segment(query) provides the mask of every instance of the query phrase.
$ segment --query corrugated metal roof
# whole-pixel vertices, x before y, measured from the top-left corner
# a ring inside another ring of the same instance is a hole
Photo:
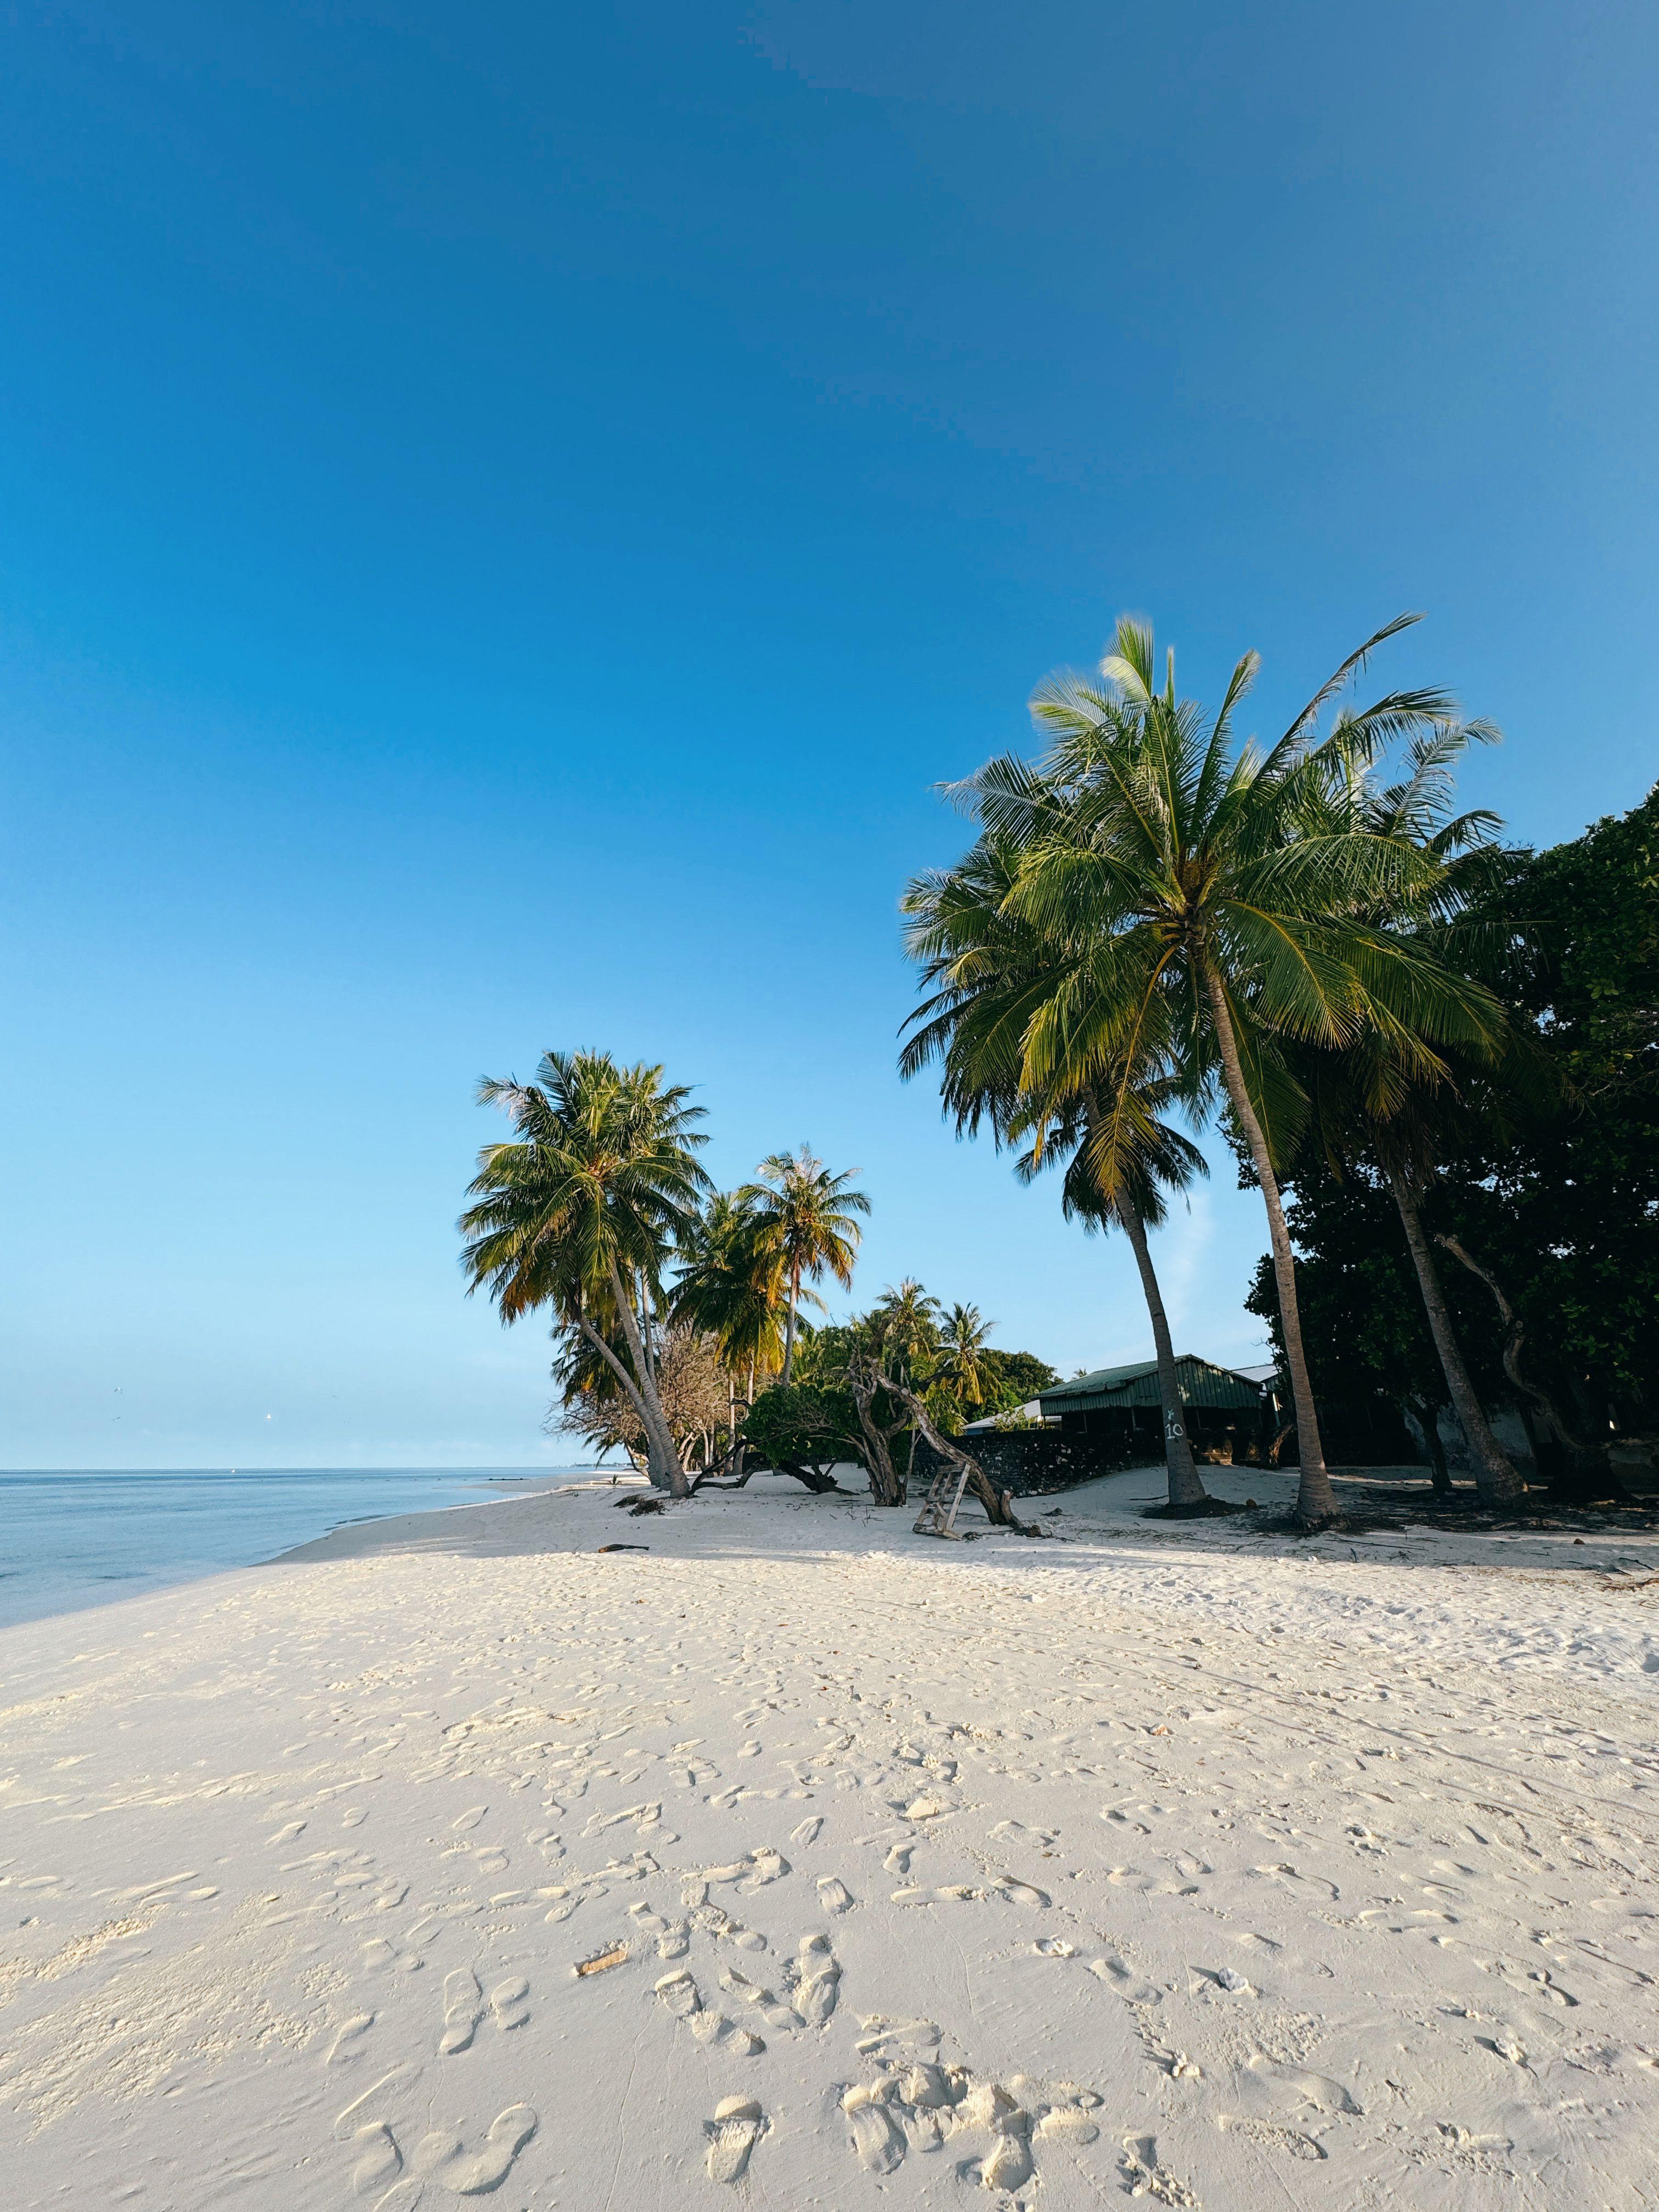
[[[1157,1364],[1154,1360],[1094,1371],[1038,1394],[1044,1414],[1160,1404]],[[1182,1402],[1218,1410],[1252,1410],[1261,1403],[1261,1387],[1242,1376],[1193,1355],[1181,1355],[1175,1362]]]

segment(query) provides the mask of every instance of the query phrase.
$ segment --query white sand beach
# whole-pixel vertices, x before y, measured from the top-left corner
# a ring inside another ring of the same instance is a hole
[[[279,1563],[0,1634],[0,2136],[8,2206],[428,2209],[463,2203],[619,2212],[734,2203],[788,2210],[985,2202],[1064,2211],[1135,2197],[1224,2212],[1285,2207],[1627,2208],[1659,2203],[1659,1537],[1627,1529],[1457,1535],[1412,1528],[1297,1542],[1242,1522],[1146,1523],[1150,1474],[1030,1504],[1059,1540],[929,1541],[856,1499],[813,1499],[777,1480],[634,1520],[605,1482],[345,1530]],[[1246,1471],[1206,1470],[1213,1488],[1242,1498]],[[1288,1485],[1249,1473],[1264,1504]]]

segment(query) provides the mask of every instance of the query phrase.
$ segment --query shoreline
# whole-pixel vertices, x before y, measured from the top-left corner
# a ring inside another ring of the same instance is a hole
[[[748,2204],[958,2205],[965,2185],[994,2204],[1091,2212],[1119,2193],[1257,2212],[1286,2201],[1542,2212],[1568,2189],[1611,2212],[1642,2207],[1659,2099],[1659,2014],[1649,1958],[1659,1814],[1659,1538],[1400,1529],[1291,1544],[1231,1521],[1146,1523],[1139,1475],[1063,1494],[1048,1543],[997,1534],[962,1547],[913,1536],[908,1516],[769,1480],[638,1519],[604,1474],[584,1482],[344,1525],[271,1561],[97,1607],[94,1636],[46,1620],[0,1630],[8,1856],[0,1881],[0,2136],[19,2212],[79,2193],[172,2212],[340,2205],[438,2212],[498,2186],[502,2206]],[[1259,1470],[1206,1469],[1212,1487],[1267,1490]]]

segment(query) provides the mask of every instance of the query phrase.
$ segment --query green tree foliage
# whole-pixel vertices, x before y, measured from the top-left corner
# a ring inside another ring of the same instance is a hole
[[[983,1342],[988,1331],[974,1306],[956,1306],[947,1313],[918,1281],[908,1278],[888,1288],[867,1313],[804,1332],[797,1346],[794,1385],[776,1385],[760,1394],[743,1435],[775,1465],[792,1473],[840,1459],[865,1468],[876,1503],[896,1505],[906,1501],[918,1427],[916,1416],[895,1385],[914,1391],[936,1427],[945,1436],[959,1435],[967,1421],[1021,1402],[1058,1379],[1055,1370],[1030,1352],[1000,1351]],[[969,1345],[981,1396],[974,1400],[963,1386],[963,1343]]]
[[[1354,1166],[1338,1177],[1316,1154],[1304,1155],[1285,1211],[1297,1253],[1304,1332],[1316,1364],[1327,1426],[1349,1438],[1344,1455],[1370,1456],[1370,1435],[1384,1435],[1400,1416],[1409,1416],[1425,1434],[1437,1491],[1448,1488],[1450,1479],[1439,1448],[1437,1420],[1449,1395],[1393,1195],[1376,1170]],[[1446,1286],[1470,1365],[1490,1396],[1503,1389],[1492,1319],[1468,1288],[1454,1280]],[[1244,1304],[1267,1323],[1276,1358],[1283,1363],[1283,1343],[1271,1259],[1264,1255]]]
[[[989,1346],[981,1356],[981,1364],[986,1386],[982,1413],[990,1413],[1011,1410],[1035,1398],[1042,1389],[1052,1388],[1061,1379],[1057,1370],[1036,1356],[1027,1352],[1006,1352]]]
[[[1236,739],[1233,724],[1258,668],[1254,653],[1239,661],[1214,714],[1176,694],[1172,655],[1161,684],[1150,629],[1125,621],[1096,681],[1065,674],[1040,687],[1032,714],[1053,742],[1040,769],[1010,756],[991,762],[961,789],[988,839],[1018,848],[1018,873],[1003,904],[1018,922],[1064,948],[1060,973],[1024,1022],[1020,1089],[1039,1099],[1098,1086],[1094,1178],[1109,1193],[1122,1187],[1120,1150],[1133,1157],[1149,1091],[1179,1074],[1194,1098],[1218,1077],[1249,1152],[1267,1209],[1300,1454],[1299,1519],[1314,1526],[1335,1515],[1297,1316],[1295,1271],[1277,1172],[1298,1098],[1273,1044],[1279,1037],[1340,1050],[1373,1029],[1387,1031],[1418,1066],[1434,1066],[1446,1047],[1478,1048],[1498,1019],[1491,998],[1442,966],[1418,938],[1379,919],[1408,887],[1427,885],[1439,864],[1411,837],[1382,832],[1353,807],[1351,793],[1384,746],[1445,724],[1454,704],[1439,691],[1395,691],[1360,710],[1342,707],[1322,738],[1320,721],[1376,647],[1411,618],[1402,617],[1350,655],[1266,752]]]
[[[804,1144],[796,1154],[776,1153],[761,1163],[757,1181],[740,1195],[753,1205],[760,1236],[776,1258],[788,1291],[783,1339],[782,1381],[787,1384],[793,1380],[798,1311],[804,1285],[829,1274],[844,1288],[850,1288],[861,1231],[856,1217],[870,1213],[868,1196],[850,1188],[851,1172],[832,1176]]]
[[[535,1084],[484,1078],[478,1088],[479,1103],[500,1105],[514,1125],[517,1141],[484,1146],[460,1221],[468,1292],[486,1288],[507,1325],[537,1308],[551,1308],[556,1336],[577,1335],[611,1374],[641,1424],[652,1481],[682,1498],[690,1487],[657,1386],[654,1340],[664,1304],[663,1272],[673,1252],[691,1233],[708,1181],[696,1156],[708,1139],[696,1127],[704,1110],[690,1104],[687,1086],[664,1085],[660,1066],[621,1066],[605,1052],[550,1052],[539,1063]]]
[[[1659,790],[1626,816],[1600,821],[1580,837],[1541,853],[1511,851],[1467,915],[1468,930],[1486,933],[1491,973],[1553,1083],[1530,1086],[1547,1103],[1506,1101],[1477,1083],[1462,1085],[1453,1109],[1433,1115],[1422,1209],[1431,1235],[1455,1240],[1503,1288],[1522,1328],[1513,1358],[1520,1375],[1556,1404],[1572,1443],[1556,1449],[1556,1472],[1569,1473],[1613,1435],[1651,1433],[1659,1382]],[[1304,1323],[1317,1368],[1335,1393],[1380,1392],[1401,1406],[1432,1380],[1404,1285],[1407,1258],[1375,1170],[1334,1178],[1325,1160],[1310,1156],[1299,1166],[1291,1219],[1301,1281],[1318,1317]],[[1486,1286],[1448,1258],[1440,1272],[1476,1384],[1485,1397],[1505,1392],[1504,1329]],[[1251,1304],[1276,1327],[1276,1313],[1259,1286]]]

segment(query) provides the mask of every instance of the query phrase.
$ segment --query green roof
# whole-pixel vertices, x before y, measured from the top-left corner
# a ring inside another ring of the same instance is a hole
[[[1157,1363],[1153,1360],[1127,1365],[1098,1370],[1038,1393],[1043,1415],[1161,1404]],[[1182,1402],[1218,1410],[1254,1409],[1261,1402],[1261,1386],[1238,1374],[1193,1355],[1181,1355],[1175,1364]]]

